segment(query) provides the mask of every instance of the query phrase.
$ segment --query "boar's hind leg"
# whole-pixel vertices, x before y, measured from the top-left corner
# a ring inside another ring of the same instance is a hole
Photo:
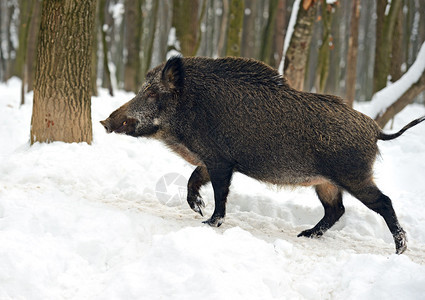
[[[187,194],[187,201],[191,209],[203,216],[202,212],[201,207],[206,207],[199,193],[200,188],[211,180],[210,179],[206,166],[198,166],[194,171],[189,179],[187,189],[188,193]]]
[[[212,215],[208,220],[203,222],[211,226],[215,226],[219,227],[224,221],[226,209],[226,201],[233,172],[233,168],[228,166],[221,168],[208,168],[208,170],[213,188],[214,192],[215,207],[214,211]]]
[[[360,186],[354,186],[346,187],[346,190],[358,199],[369,208],[374,211],[381,215],[384,219],[389,229],[393,236],[395,243],[396,251],[397,255],[403,253],[407,248],[405,232],[399,223],[396,215],[392,205],[391,199],[380,191],[373,182],[371,178],[370,180]]]
[[[318,237],[322,235],[327,230],[332,227],[335,223],[344,213],[345,209],[342,202],[342,193],[340,189],[336,186],[330,183],[325,183],[316,186],[316,192],[324,208],[324,217],[319,221],[317,225],[310,229],[301,232],[298,237],[302,236],[311,237]]]

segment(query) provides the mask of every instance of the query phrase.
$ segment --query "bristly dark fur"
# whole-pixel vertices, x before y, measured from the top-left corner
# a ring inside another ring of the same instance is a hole
[[[185,77],[182,58],[181,56],[174,56],[167,61],[161,73],[161,78],[162,82],[166,85],[172,84],[173,86],[169,86],[170,89],[175,88],[177,92],[180,91],[184,84],[184,77]]]
[[[152,137],[163,141],[167,146],[189,162],[197,166],[189,180],[187,201],[193,210],[202,215],[203,202],[199,194],[199,189],[210,181],[214,190],[215,208],[213,214],[205,223],[218,227],[224,220],[229,187],[233,172],[239,172],[262,181],[279,185],[315,185],[316,193],[324,208],[324,217],[312,228],[301,232],[300,236],[314,237],[322,235],[345,213],[341,193],[346,190],[371,209],[383,217],[393,235],[397,253],[402,253],[407,247],[404,232],[398,221],[390,199],[377,188],[373,180],[373,165],[378,152],[377,139],[394,139],[408,129],[425,120],[421,118],[410,123],[396,134],[384,134],[374,120],[344,104],[341,98],[329,95],[302,92],[291,88],[283,77],[274,69],[254,59],[236,58],[173,57],[165,63],[149,71],[141,90],[135,98],[120,108],[102,123],[109,132],[117,132],[131,135]]]

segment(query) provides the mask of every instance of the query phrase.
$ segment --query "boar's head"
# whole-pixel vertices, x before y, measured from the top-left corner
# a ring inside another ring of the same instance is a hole
[[[175,110],[177,103],[177,99],[182,91],[184,80],[184,72],[182,58],[177,56],[168,60],[165,64],[157,67],[148,72],[146,79],[140,90],[134,98],[113,112],[107,119],[100,122],[105,128],[108,133],[114,132],[134,136],[151,136],[155,134],[160,130],[162,126],[166,126],[168,120]]]

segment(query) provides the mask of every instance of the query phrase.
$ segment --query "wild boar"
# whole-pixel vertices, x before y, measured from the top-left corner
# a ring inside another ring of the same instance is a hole
[[[219,227],[225,219],[226,201],[233,172],[239,172],[261,181],[278,185],[314,186],[319,199],[324,207],[324,217],[312,228],[301,232],[298,236],[319,237],[334,224],[345,213],[341,192],[346,191],[383,217],[394,238],[396,251],[398,255],[407,249],[405,232],[398,221],[390,199],[380,191],[373,181],[373,165],[378,152],[377,141],[394,139],[413,126],[425,120],[425,116],[415,120],[395,134],[385,134],[372,119],[346,105],[336,96],[303,92],[291,88],[283,77],[274,69],[254,59],[232,58],[173,57],[163,64],[149,71],[139,92],[135,97],[112,113],[102,124],[108,133],[114,132],[138,137],[143,136],[161,140],[170,148],[196,167],[188,182],[187,202],[194,211],[202,215],[203,202],[199,193],[201,187],[211,181],[214,192],[215,208],[211,217],[203,223]]]

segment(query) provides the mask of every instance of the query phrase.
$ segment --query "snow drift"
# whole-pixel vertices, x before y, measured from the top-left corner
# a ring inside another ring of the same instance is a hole
[[[131,94],[120,92],[113,98],[101,89],[99,97],[93,98],[92,113],[94,128],[94,145],[56,143],[28,145],[31,104],[19,107],[19,81],[12,80],[0,86],[0,265],[0,299],[324,299],[421,299],[425,293],[425,151],[424,125],[417,125],[395,141],[379,143],[382,155],[376,164],[376,180],[379,187],[391,197],[400,222],[409,235],[408,249],[401,257],[394,254],[392,237],[382,219],[349,195],[345,195],[346,215],[320,239],[297,238],[295,234],[315,224],[322,216],[322,206],[310,188],[290,190],[272,188],[239,174],[235,175],[229,196],[227,221],[219,228],[210,228],[200,222],[204,219],[192,212],[185,202],[181,179],[189,177],[193,168],[158,142],[116,135],[107,135],[98,121],[104,118],[114,109],[131,98]],[[399,129],[413,119],[425,114],[424,106],[411,105],[395,118],[394,129]],[[212,189],[210,185],[202,190],[208,216],[214,207]],[[170,201],[163,201],[158,193],[168,194]],[[368,110],[367,105],[359,105],[360,110]]]

